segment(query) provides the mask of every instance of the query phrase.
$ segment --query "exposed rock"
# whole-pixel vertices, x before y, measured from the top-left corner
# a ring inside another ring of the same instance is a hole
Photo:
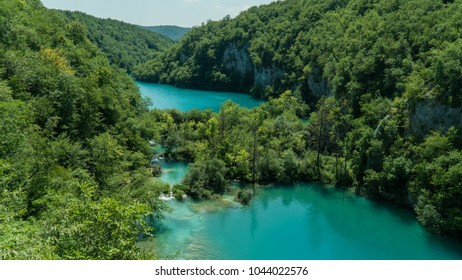
[[[275,81],[282,78],[284,73],[282,69],[273,66],[270,68],[257,68],[255,69],[254,82],[255,86],[262,88],[264,88],[269,85],[273,85]]]
[[[184,53],[184,51],[181,51],[179,54],[179,58],[182,63],[183,63],[190,58],[189,57],[189,56]]]
[[[416,102],[414,109],[414,113],[410,117],[410,132],[422,136],[433,130],[445,132],[451,127],[462,127],[462,108],[454,108],[436,101],[430,100],[424,100]]]
[[[272,67],[260,68],[253,65],[247,47],[239,47],[232,43],[225,49],[223,56],[223,63],[224,67],[229,74],[237,74],[242,79],[250,83],[251,86],[262,89],[275,84],[275,81],[282,79],[284,72],[283,70],[273,65]]]
[[[253,68],[249,53],[246,48],[238,48],[233,42],[225,51],[223,55],[223,63],[226,70],[230,71],[234,71],[238,73],[242,77],[252,74]]]
[[[320,69],[318,68],[313,68],[313,73],[309,75],[308,82],[308,86],[313,96],[317,97],[318,99],[328,94],[329,89],[328,85],[328,81],[322,77],[322,73]]]

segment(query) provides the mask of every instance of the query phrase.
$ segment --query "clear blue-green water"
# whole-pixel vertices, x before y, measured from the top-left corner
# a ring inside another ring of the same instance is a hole
[[[199,202],[188,201],[183,203],[168,201],[174,210],[157,230],[156,238],[142,242],[142,247],[153,250],[162,258],[190,259],[249,260],[312,260],[379,260],[462,259],[462,248],[460,243],[449,239],[441,239],[427,232],[416,220],[412,211],[387,203],[373,201],[360,197],[349,191],[323,185],[308,183],[299,183],[291,186],[276,185],[258,191],[258,195],[250,206],[244,207],[233,201],[236,188],[220,200]],[[179,168],[179,174],[186,170],[188,164],[179,162],[170,168]],[[177,177],[173,180],[165,177],[168,182],[177,182]]]
[[[140,82],[135,82],[139,87],[143,97],[149,97],[153,103],[151,107],[159,109],[177,109],[181,111],[188,111],[192,109],[201,109],[199,110],[211,109],[216,112],[220,109],[221,105],[227,100],[231,100],[235,103],[247,108],[252,108],[260,105],[263,101],[254,98],[249,95],[240,93],[221,92],[185,89],[178,88],[170,85],[150,83]]]
[[[170,161],[160,160],[160,163],[162,167],[163,172],[160,178],[163,181],[168,183],[173,186],[173,185],[181,183],[188,170],[188,164],[184,162],[174,161],[168,162]]]

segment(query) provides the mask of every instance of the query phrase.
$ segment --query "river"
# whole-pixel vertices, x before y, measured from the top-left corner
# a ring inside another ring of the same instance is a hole
[[[417,260],[462,259],[462,244],[456,240],[439,238],[425,230],[417,221],[412,211],[389,203],[369,200],[358,196],[351,191],[313,183],[298,183],[291,185],[276,185],[260,190],[250,206],[244,208],[232,200],[239,187],[233,186],[232,191],[219,200],[198,202],[188,201],[184,202],[168,201],[174,210],[166,216],[165,221],[157,228],[156,237],[142,241],[139,246],[154,251],[160,258],[188,259],[249,260],[397,260]],[[179,183],[187,170],[187,163],[183,162],[168,163],[162,162],[166,171],[161,179],[171,184]],[[174,96],[193,94],[191,92],[169,87],[162,87],[166,96],[171,88]]]

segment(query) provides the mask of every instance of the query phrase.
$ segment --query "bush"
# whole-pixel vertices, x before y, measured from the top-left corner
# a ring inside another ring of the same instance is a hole
[[[185,185],[190,186],[189,193],[194,197],[202,198],[207,197],[215,193],[219,194],[223,194],[226,188],[227,182],[225,178],[227,170],[223,161],[213,158],[215,159],[208,160],[204,162],[197,162],[192,165],[189,171],[184,180]]]
[[[243,205],[249,205],[253,197],[253,193],[252,190],[248,189],[244,189],[246,190],[240,190],[237,195],[236,199]]]
[[[443,221],[441,216],[439,212],[437,211],[436,207],[429,203],[429,193],[424,190],[418,199],[418,202],[415,209],[417,216],[418,221],[422,223],[426,227],[430,230],[438,234]]]
[[[190,191],[190,187],[185,185],[179,184],[177,184],[173,186],[173,194],[176,200],[181,201],[185,200],[184,199],[183,197]]]

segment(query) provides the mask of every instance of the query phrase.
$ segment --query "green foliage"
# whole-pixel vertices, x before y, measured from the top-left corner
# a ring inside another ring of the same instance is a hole
[[[409,78],[417,76],[421,79],[420,92],[412,94],[413,99],[430,88],[433,95],[451,104],[460,104],[459,94],[453,94],[460,91],[460,41],[457,31],[462,10],[458,1],[444,4],[440,1],[410,1],[404,0],[392,1],[380,0],[367,2],[359,1],[291,0],[276,2],[246,11],[233,19],[209,22],[192,30],[178,44],[163,55],[139,67],[134,75],[141,79],[197,88],[251,92],[256,95],[268,97],[278,95],[288,89],[299,88],[304,99],[310,102],[331,91],[335,97],[349,99],[356,117],[359,113],[361,96],[367,93],[391,97],[407,92],[414,81]]]
[[[81,39],[88,37],[90,41],[96,45],[104,52],[111,63],[131,73],[135,66],[146,61],[154,58],[173,44],[173,39],[169,39],[168,36],[162,36],[160,32],[152,32],[144,29],[144,28],[118,21],[109,19],[100,19],[80,12],[60,11],[60,13],[71,25],[79,27],[78,29],[73,28],[75,35],[77,31],[80,35]]]
[[[48,205],[54,206],[43,214],[46,225],[44,233],[51,241],[55,250],[63,259],[101,259],[106,260],[129,259],[138,259],[142,253],[133,246],[140,232],[148,232],[149,228],[143,221],[144,217],[150,214],[150,210],[146,204],[134,202],[129,204],[118,199],[106,197],[95,201],[93,191],[88,190],[89,186],[81,185],[82,197],[69,196],[58,193],[50,194],[46,197]]]
[[[133,81],[121,70],[110,65],[108,59],[88,38],[93,30],[83,23],[64,21],[58,12],[45,9],[38,0],[23,1],[0,1],[0,25],[2,29],[0,37],[0,201],[0,259],[134,259],[155,257],[141,251],[135,246],[138,236],[151,230],[145,222],[146,216],[161,217],[165,206],[156,199],[164,185],[155,181],[149,173],[150,150],[147,142],[157,134],[157,128],[146,124],[147,107]]]
[[[183,201],[186,194],[190,192],[190,187],[185,185],[179,184],[173,186],[173,194],[176,200],[179,201]]]
[[[190,168],[190,170],[184,179],[183,183],[189,187],[189,194],[195,198],[209,198],[214,193],[223,194],[225,190],[227,185],[226,176],[226,168],[224,163],[218,159],[214,158],[203,162],[197,162],[193,164]]]
[[[244,189],[246,190],[240,190],[237,195],[236,198],[242,205],[249,205],[253,197],[253,193],[252,190],[248,189]]]
[[[0,260],[51,260],[60,258],[54,253],[54,249],[52,246],[44,236],[40,236],[40,223],[33,221],[25,221],[8,216],[12,213],[7,213],[5,208],[1,207],[2,215],[0,218],[0,222],[2,225],[0,229],[0,233],[2,237],[0,241]]]
[[[172,134],[179,136],[174,149],[170,149],[170,156],[195,161],[183,183],[189,187],[182,191],[194,197],[207,197],[215,193],[222,194],[229,180],[240,180],[246,182],[272,182],[276,181],[291,182],[299,180],[305,172],[301,170],[301,158],[305,155],[307,142],[305,129],[306,125],[296,116],[306,111],[306,106],[289,92],[277,99],[273,100],[253,110],[244,109],[231,102],[226,102],[218,113],[205,112],[201,113],[193,111],[184,113],[173,111],[151,113],[158,126],[164,126],[165,130],[158,136],[163,144]],[[284,106],[292,106],[293,110],[284,110]]]
[[[440,230],[442,222],[442,219],[435,206],[432,205],[430,200],[428,191],[424,191],[418,198],[418,202],[416,206],[416,210],[417,218],[421,223],[434,232],[438,233]]]

